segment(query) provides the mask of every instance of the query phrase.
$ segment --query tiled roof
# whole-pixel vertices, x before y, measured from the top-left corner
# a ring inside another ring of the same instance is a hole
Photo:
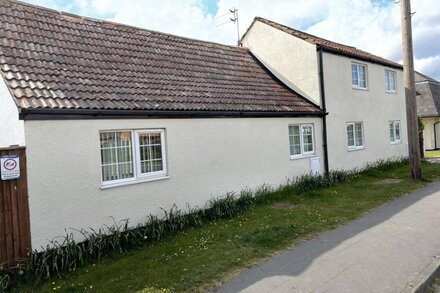
[[[284,85],[268,72],[251,54],[247,49],[194,40],[109,22],[80,17],[15,1],[0,0],[0,64],[1,72],[19,108],[28,110],[44,108],[57,109],[137,110],[172,111],[213,111],[322,113],[319,108]]]
[[[426,75],[416,71],[415,74],[415,82],[424,82],[428,81],[429,82],[440,83],[440,82]]]
[[[292,35],[310,43],[321,47],[325,50],[334,53],[362,60],[380,64],[396,68],[403,69],[402,65],[397,63],[361,50],[354,47],[338,43],[328,40],[303,32],[278,23],[260,17],[256,17],[253,22],[258,21],[266,24],[271,26],[284,32]]]
[[[415,83],[417,94],[416,98],[417,106],[417,115],[423,117],[436,117],[440,116],[440,83],[434,79],[426,75],[417,72],[415,73],[416,85]]]

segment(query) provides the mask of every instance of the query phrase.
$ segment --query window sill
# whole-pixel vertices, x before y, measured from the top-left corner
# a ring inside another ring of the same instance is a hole
[[[402,141],[398,141],[394,142],[390,142],[391,145],[397,145],[402,144]]]
[[[136,179],[128,181],[122,182],[112,183],[102,184],[101,186],[101,190],[118,187],[136,184],[149,182],[158,181],[166,179],[168,179],[171,177],[164,175],[166,176],[154,177],[148,178]]]
[[[350,152],[356,151],[365,150],[365,147],[358,147],[356,148],[348,148],[347,151]]]
[[[368,88],[364,88],[360,87],[352,86],[352,89],[364,91],[368,91]]]
[[[297,156],[290,156],[290,160],[297,160],[310,158],[315,157],[317,157],[315,153],[314,154],[310,154]]]
[[[384,91],[388,94],[397,94],[397,91]]]

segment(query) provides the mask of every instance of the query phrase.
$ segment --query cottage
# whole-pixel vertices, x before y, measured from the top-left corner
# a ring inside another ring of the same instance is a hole
[[[111,217],[119,219],[129,218],[132,224],[142,222],[148,214],[162,214],[161,208],[202,206],[212,197],[247,188],[255,188],[263,184],[277,185],[297,175],[334,169],[362,167],[368,162],[406,154],[404,102],[401,65],[350,47],[323,40],[260,18],[256,19],[242,40],[243,47],[229,46],[190,39],[105,21],[90,19],[18,2],[0,0],[0,64],[2,79],[0,83],[0,146],[26,145],[28,187],[32,245],[36,248],[64,232],[66,228],[93,228],[112,223]]]
[[[290,152],[303,152],[312,157],[322,158],[322,110],[317,106],[279,81],[254,58],[248,49],[199,41],[107,22],[83,18],[13,1],[0,1],[0,58],[2,75],[1,96],[8,117],[2,116],[2,147],[14,144],[26,145],[31,230],[33,247],[38,247],[54,237],[65,233],[64,228],[89,228],[113,223],[111,217],[118,219],[130,218],[132,224],[142,222],[148,214],[162,214],[161,208],[170,209],[174,204],[184,209],[188,203],[194,206],[203,206],[209,198],[247,187],[254,188],[264,183],[277,185],[287,178],[311,171],[310,160],[291,160]],[[291,146],[288,139],[299,143]]]
[[[416,72],[415,76],[416,82],[417,100],[417,114],[420,118],[423,125],[423,138],[424,150],[433,150],[440,149],[440,82],[432,78],[418,72]]]

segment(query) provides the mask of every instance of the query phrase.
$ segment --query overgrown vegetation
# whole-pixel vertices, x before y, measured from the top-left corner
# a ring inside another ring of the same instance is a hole
[[[128,220],[124,220],[109,227],[104,227],[97,231],[80,231],[87,241],[75,243],[71,234],[67,234],[63,240],[50,243],[45,251],[40,253],[33,253],[30,263],[21,265],[17,270],[5,272],[0,277],[0,286],[4,286],[12,280],[14,284],[27,282],[32,283],[57,277],[61,277],[65,272],[76,271],[78,267],[95,263],[105,256],[111,255],[110,259],[116,256],[115,252],[119,253],[128,251],[135,252],[146,245],[153,246],[155,242],[159,241],[170,235],[190,229],[204,229],[201,224],[220,222],[238,216],[260,206],[266,208],[267,204],[300,194],[312,197],[315,191],[334,186],[342,182],[347,182],[358,176],[358,172],[333,171],[327,176],[317,176],[305,175],[290,181],[276,189],[266,185],[254,191],[246,190],[237,195],[232,193],[228,194],[224,197],[212,200],[206,209],[188,208],[186,212],[182,212],[175,207],[169,211],[164,212],[166,216],[162,219],[151,215],[146,223],[133,229],[129,229]],[[279,245],[278,234],[295,235],[300,234],[309,230],[300,231],[294,225],[267,230],[262,228],[257,231],[250,230],[240,237],[246,243],[260,243],[263,247],[267,246],[273,248]],[[397,167],[402,167],[406,164],[404,160],[400,159],[396,161],[383,161],[370,166],[362,172],[363,176],[377,175]],[[265,237],[272,234],[273,237]],[[141,250],[149,250],[150,247]]]

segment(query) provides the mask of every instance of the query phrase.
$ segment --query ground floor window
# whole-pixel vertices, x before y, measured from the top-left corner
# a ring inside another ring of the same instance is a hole
[[[290,153],[290,157],[295,157],[314,154],[315,153],[314,146],[314,131],[313,124],[299,124],[297,125],[289,125],[289,131]]]
[[[165,154],[164,130],[160,129],[156,130],[136,130],[106,131],[100,133],[101,160],[102,176],[103,183],[114,183],[146,178],[166,175]]]
[[[399,143],[401,142],[400,125],[400,121],[391,121],[389,122],[389,126],[390,142],[393,143]]]
[[[361,122],[350,122],[346,124],[347,130],[347,141],[348,149],[360,149],[364,147],[363,128],[363,123]]]

